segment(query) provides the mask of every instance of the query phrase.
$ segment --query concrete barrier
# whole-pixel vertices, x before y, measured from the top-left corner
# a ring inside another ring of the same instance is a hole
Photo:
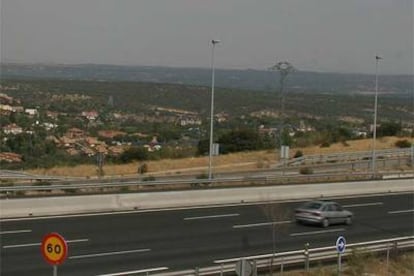
[[[414,192],[414,179],[401,179],[397,180],[384,180],[334,183],[286,185],[246,188],[211,189],[201,190],[178,191],[125,194],[53,197],[14,199],[0,199],[0,218],[55,215],[115,211],[138,210],[146,210],[163,208],[186,207],[228,204],[249,203],[267,201],[289,200],[341,196],[353,196],[395,192]]]

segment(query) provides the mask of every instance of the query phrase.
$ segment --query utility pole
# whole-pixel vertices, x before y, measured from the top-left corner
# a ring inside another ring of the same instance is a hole
[[[375,78],[375,91],[374,110],[374,117],[373,132],[372,161],[372,172],[375,177],[376,171],[376,142],[377,122],[377,116],[378,96],[378,69],[379,61],[383,58],[377,55],[376,55]]]
[[[279,143],[276,144],[280,147],[281,155],[282,160],[283,158],[284,165],[288,154],[288,149],[286,143],[288,142],[284,140],[285,117],[285,95],[284,86],[287,76],[291,73],[295,71],[295,69],[292,64],[286,61],[281,61],[283,62],[278,62],[269,69],[271,70],[275,70],[279,72],[280,76],[279,80],[280,86],[280,94],[281,98],[280,105],[281,103],[280,110],[280,115],[279,138]]]
[[[215,39],[211,40],[212,45],[211,66],[212,75],[211,86],[211,105],[210,124],[210,128],[209,149],[209,160],[208,179],[211,180],[212,178],[212,166],[213,146],[213,134],[214,114],[214,97],[215,77],[214,57],[214,53],[215,45],[221,42],[219,41],[221,40],[213,40]]]

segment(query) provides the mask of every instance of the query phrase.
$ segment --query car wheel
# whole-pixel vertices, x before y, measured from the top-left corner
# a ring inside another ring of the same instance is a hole
[[[322,221],[322,227],[326,228],[327,227],[329,226],[329,220],[326,218],[325,217]]]
[[[347,225],[351,225],[352,223],[352,218],[351,217],[347,217],[345,220],[345,224]]]

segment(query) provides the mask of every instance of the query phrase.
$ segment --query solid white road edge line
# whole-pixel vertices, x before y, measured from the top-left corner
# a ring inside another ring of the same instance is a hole
[[[118,255],[136,253],[141,253],[150,251],[152,249],[138,249],[134,250],[120,251],[107,252],[90,254],[80,255],[70,256],[69,259],[80,259],[85,258],[100,257],[105,256]]]
[[[142,270],[129,271],[114,273],[109,274],[105,274],[95,275],[98,276],[117,276],[128,275],[141,273],[145,273],[161,271],[166,270],[169,268],[167,267],[158,267],[159,268],[140,269]]]
[[[403,210],[393,211],[389,211],[388,214],[396,214],[405,213],[414,212],[414,209],[409,209],[411,210]]]
[[[356,204],[343,205],[344,208],[361,207],[374,206],[380,205],[383,205],[383,202],[374,202],[370,203],[366,203]]]

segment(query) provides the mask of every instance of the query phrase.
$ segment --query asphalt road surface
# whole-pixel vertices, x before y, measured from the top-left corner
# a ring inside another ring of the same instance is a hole
[[[291,211],[302,202],[291,202],[263,205],[246,205],[223,207],[124,213],[23,219],[4,219],[0,221],[1,254],[0,275],[5,276],[28,275],[36,276],[53,275],[53,268],[43,259],[40,248],[40,244],[45,234],[56,231],[66,239],[68,246],[68,256],[65,262],[58,267],[58,276],[97,275],[166,267],[170,270],[190,269],[213,265],[214,260],[271,253],[273,248],[272,221],[275,222],[275,241],[274,245],[276,252],[302,249],[304,244],[309,242],[311,248],[334,245],[338,235],[344,235],[349,243],[412,235],[414,230],[414,194],[410,194],[388,195],[356,198],[336,199],[346,208],[352,211],[355,216],[352,226],[333,225],[325,229],[317,226],[298,225],[293,220]]]

